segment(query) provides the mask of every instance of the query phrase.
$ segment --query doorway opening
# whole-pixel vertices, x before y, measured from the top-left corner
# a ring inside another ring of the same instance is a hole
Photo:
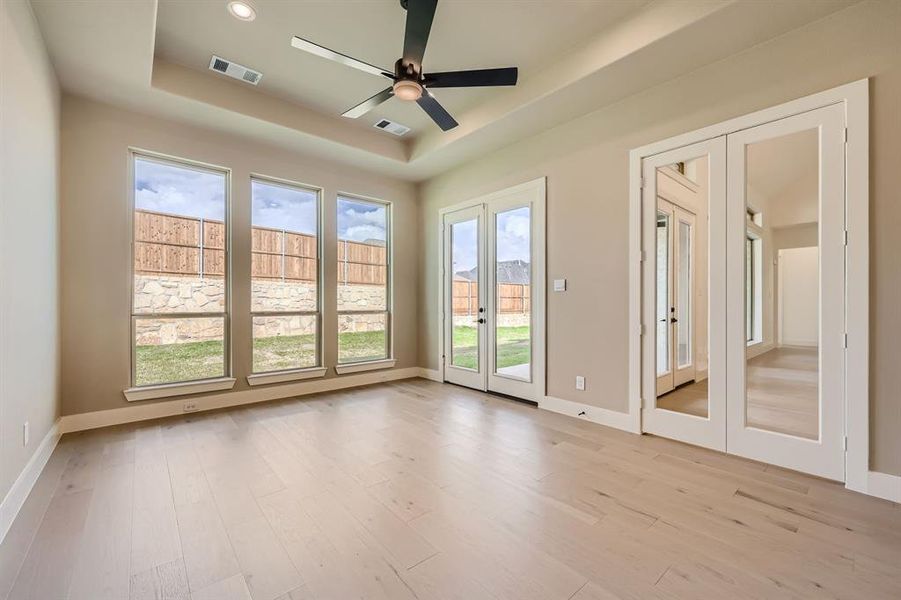
[[[445,209],[440,212],[442,239],[441,313],[443,317],[441,332],[441,380],[485,391],[491,391],[536,403],[544,398],[545,385],[544,328],[545,267],[544,263],[545,183],[543,178]]]

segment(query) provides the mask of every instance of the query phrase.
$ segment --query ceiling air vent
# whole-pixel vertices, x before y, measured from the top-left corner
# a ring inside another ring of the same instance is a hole
[[[410,131],[410,128],[401,124],[384,119],[377,121],[373,126],[398,136],[401,136]]]
[[[212,70],[228,76],[254,85],[258,84],[262,77],[262,73],[253,70],[238,64],[228,61],[217,56],[213,55],[209,67]]]

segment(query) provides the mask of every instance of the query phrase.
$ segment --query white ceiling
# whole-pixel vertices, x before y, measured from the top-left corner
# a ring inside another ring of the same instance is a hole
[[[228,15],[225,2],[206,1],[160,0],[158,9],[155,53],[158,58],[205,72],[213,53],[265,73],[259,87],[260,91],[336,116],[388,86],[389,81],[294,49],[289,44],[293,34],[391,71],[402,50],[406,14],[397,0],[320,1],[296,2],[253,0],[258,13],[254,22],[242,22]],[[425,72],[512,66],[519,66],[521,78],[529,77],[593,34],[647,4],[649,0],[517,0],[479,2],[452,0],[438,4],[424,61]],[[368,128],[383,117],[413,127],[410,136],[438,127],[415,105],[392,99],[355,122]],[[444,89],[437,92],[443,105],[455,116],[486,99],[510,91],[504,88]]]
[[[423,180],[454,166],[741,51],[845,7],[855,0],[440,0],[424,62],[427,71],[508,66],[521,66],[520,82],[512,89],[442,90],[439,97],[461,124],[447,134],[431,124],[415,106],[393,99],[360,123],[337,115],[382,88],[379,78],[296,51],[288,42],[295,34],[380,66],[391,67],[402,45],[404,14],[395,0],[252,1],[260,16],[249,24],[229,18],[224,0],[30,0],[64,91],[133,110],[232,133],[409,180]],[[206,67],[213,52],[265,73],[259,88],[210,73]],[[370,127],[376,117],[386,117],[415,128],[416,136],[399,138]]]

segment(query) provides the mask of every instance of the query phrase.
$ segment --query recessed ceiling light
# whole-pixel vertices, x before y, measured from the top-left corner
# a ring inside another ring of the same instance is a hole
[[[256,10],[249,4],[242,1],[232,0],[234,1],[229,2],[227,6],[229,13],[237,19],[245,21],[253,21],[256,16]]]

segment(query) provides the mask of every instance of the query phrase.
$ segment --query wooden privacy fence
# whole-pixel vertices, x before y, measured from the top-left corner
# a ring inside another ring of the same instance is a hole
[[[223,277],[225,264],[225,229],[223,221],[177,216],[142,210],[135,210],[135,272],[143,274]],[[315,236],[262,227],[252,227],[252,279],[300,281],[315,281],[317,272],[317,244]],[[352,284],[385,285],[387,281],[387,255],[386,246],[339,240],[337,250],[339,266],[339,283]]]
[[[497,288],[498,309],[500,313],[529,313],[531,309],[530,304],[530,286],[523,284],[514,284],[498,283]],[[452,296],[453,312],[454,316],[476,315],[478,311],[478,282],[462,279],[453,280]]]

